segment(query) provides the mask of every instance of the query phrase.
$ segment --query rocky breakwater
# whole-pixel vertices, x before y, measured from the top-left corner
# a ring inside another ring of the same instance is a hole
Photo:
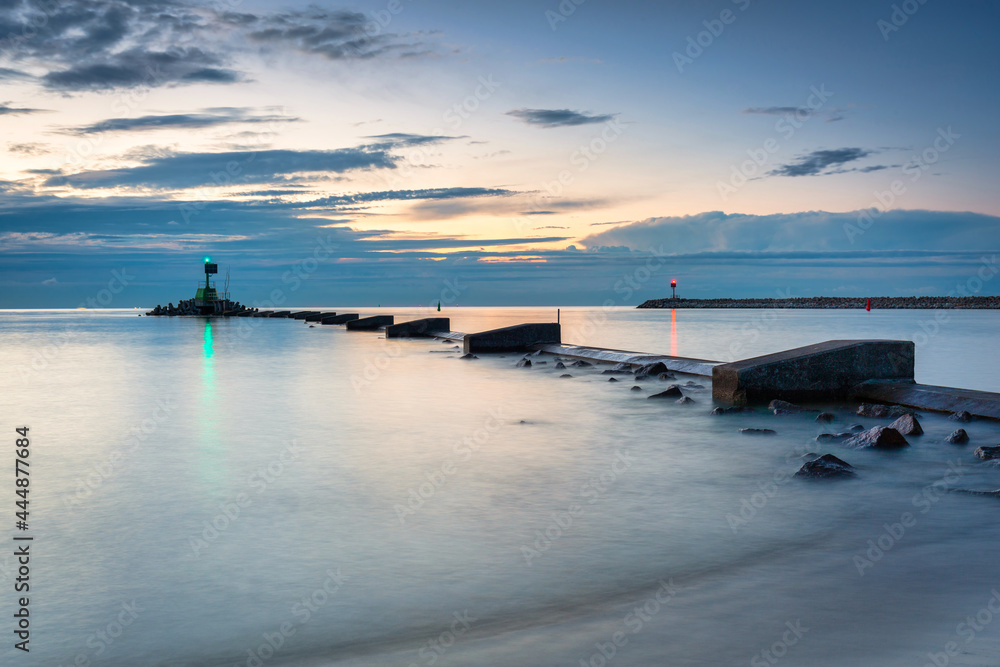
[[[203,315],[224,315],[229,316],[244,313],[257,312],[258,309],[247,307],[238,302],[217,302],[221,305],[210,312],[204,312],[204,307],[196,305],[195,299],[180,300],[176,306],[171,302],[166,306],[158,305],[146,313],[147,316],[180,316]]]
[[[936,297],[811,297],[780,299],[768,298],[724,299],[650,299],[641,304],[636,308],[713,308],[748,309],[864,309],[870,299],[872,309],[1000,309],[1000,296]]]

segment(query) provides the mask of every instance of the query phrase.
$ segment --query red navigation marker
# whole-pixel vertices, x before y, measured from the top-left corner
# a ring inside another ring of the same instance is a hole
[[[867,299],[866,302],[866,311],[869,311],[870,313],[871,307],[871,303],[870,299]]]

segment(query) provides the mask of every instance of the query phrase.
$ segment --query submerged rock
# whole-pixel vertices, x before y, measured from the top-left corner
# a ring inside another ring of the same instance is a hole
[[[965,429],[960,428],[952,432],[950,435],[945,438],[945,442],[952,444],[965,444],[969,441],[969,437]]]
[[[1000,446],[983,446],[976,449],[974,453],[976,457],[985,460],[993,460],[1000,459]]]
[[[526,358],[522,358],[516,363],[516,367],[529,368],[532,366],[532,361]]]
[[[828,412],[822,412],[817,416],[815,420],[816,422],[825,423],[833,422],[836,418],[835,414]]]
[[[668,371],[668,372],[661,373],[657,375],[657,380],[672,380],[677,378],[673,373]]]
[[[855,432],[865,431],[865,427],[861,424],[853,424],[848,427],[849,432],[850,431]]]
[[[772,429],[760,428],[740,428],[738,433],[745,435],[776,435],[776,431]]]
[[[685,396],[683,396],[676,401],[676,403],[684,405],[685,404],[692,404],[696,402],[695,400],[689,397]]]
[[[637,385],[630,388],[631,391],[640,391],[642,390],[640,386]]]
[[[617,369],[613,368],[614,369],[607,369],[602,371],[602,375],[632,375],[632,370]]]
[[[921,426],[913,414],[907,414],[900,417],[890,424],[889,428],[892,428],[898,431],[903,435],[922,435],[924,432]]]
[[[829,442],[846,440],[854,436],[854,433],[850,432],[843,432],[839,433],[823,433],[816,436],[815,440],[821,442]]]
[[[973,416],[969,412],[962,410],[949,415],[948,419],[955,421],[966,423],[973,420]]]
[[[683,394],[677,385],[672,385],[663,391],[652,395],[647,398],[651,399],[679,398],[683,397]]]
[[[856,414],[860,416],[878,418],[897,418],[907,414],[913,414],[912,410],[896,405],[889,406],[878,404],[861,404],[858,408]]]
[[[768,409],[773,411],[777,414],[778,409],[785,412],[783,413],[798,413],[807,411],[802,407],[786,401],[778,399],[774,399],[768,405]]]
[[[625,362],[621,362],[614,366],[611,370],[619,372],[625,372],[632,375],[633,371],[631,364]]]
[[[648,375],[657,376],[661,374],[669,373],[669,370],[664,363],[659,361],[640,366],[636,371],[636,375]]]
[[[474,359],[478,359],[479,358],[475,355],[471,353],[466,353],[459,358],[461,359],[470,360]]]
[[[555,369],[564,369],[566,368],[565,364],[561,361],[557,361],[554,366]]]
[[[570,374],[563,374],[558,377],[562,378],[570,378],[574,377]]]
[[[748,412],[752,411],[752,410],[743,406],[730,406],[725,408],[721,407],[717,407],[712,410],[710,414],[715,415],[721,415]]]
[[[819,479],[854,476],[854,467],[848,463],[831,454],[827,454],[804,464],[795,474],[796,477]]]
[[[579,368],[592,367],[593,364],[584,360],[578,360],[570,364],[571,366]]]
[[[857,449],[871,448],[880,449],[898,449],[909,446],[907,440],[896,430],[890,427],[881,426],[877,426],[853,436],[845,441],[843,445]]]
[[[608,382],[618,382],[618,380],[614,377],[610,377],[608,380]]]

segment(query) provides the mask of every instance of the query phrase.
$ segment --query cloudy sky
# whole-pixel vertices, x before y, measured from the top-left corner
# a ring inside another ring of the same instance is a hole
[[[74,307],[96,296],[119,274],[127,277],[112,307],[150,306],[192,296],[204,255],[231,269],[231,289],[244,303],[261,302],[277,289],[295,305],[425,305],[458,284],[458,305],[629,305],[666,294],[674,277],[683,296],[866,295],[945,294],[968,281],[1000,248],[1000,130],[997,123],[1000,8],[990,0],[844,0],[836,3],[748,0],[641,2],[594,0],[510,0],[498,3],[416,0],[297,3],[242,0],[0,0],[0,307]],[[1000,280],[983,285],[983,293],[1000,294]]]

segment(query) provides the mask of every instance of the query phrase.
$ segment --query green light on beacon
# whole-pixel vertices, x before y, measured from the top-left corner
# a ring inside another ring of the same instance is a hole
[[[204,263],[210,263],[210,257],[207,257],[207,255],[204,259]]]

